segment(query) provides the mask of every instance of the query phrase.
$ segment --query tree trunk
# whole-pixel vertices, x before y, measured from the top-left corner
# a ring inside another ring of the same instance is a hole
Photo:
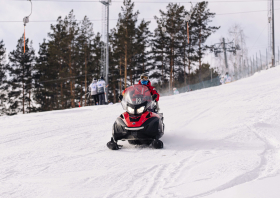
[[[184,85],[186,86],[187,85],[186,78],[186,49],[184,46]]]
[[[31,91],[29,89],[29,113],[31,113],[31,106],[30,108],[31,104]]]
[[[71,102],[71,107],[73,108],[75,107],[74,100],[73,84],[73,83],[72,79],[70,79],[70,88]],[[69,61],[69,68],[70,72],[69,73],[71,78],[72,74],[72,65],[71,48],[70,46]]]
[[[113,83],[113,102],[116,103],[116,85],[117,84]]]
[[[80,98],[80,106],[83,106],[83,89],[81,89],[80,94],[81,95]]]
[[[23,114],[25,114],[24,107],[24,98],[25,100],[24,95],[24,88],[25,90],[24,83],[24,72],[25,68],[23,64],[23,76],[22,80],[23,88],[23,97],[22,102],[23,100],[22,104],[23,102]]]
[[[87,93],[87,57],[86,59],[87,55],[86,50],[85,51],[85,94]],[[84,106],[86,106],[87,102],[87,98],[86,95],[85,96],[85,102]]]
[[[171,57],[170,72],[170,89],[174,88],[173,87],[173,81],[174,75],[173,77],[174,71],[174,36],[175,35],[171,34]]]
[[[64,100],[63,96],[64,98],[63,93],[63,83],[61,80],[60,85],[60,91],[61,101],[61,105],[62,109],[64,105]],[[60,63],[60,69],[59,74],[61,75],[62,74],[61,61]],[[59,109],[60,109],[58,105],[57,107]]]
[[[189,44],[188,58],[188,66],[189,74],[188,81],[188,85],[192,84],[191,83],[191,66],[190,53],[189,54],[190,49],[190,45]]]
[[[163,83],[164,79],[163,80],[164,70],[164,62],[163,51],[163,47],[162,49],[162,71],[161,82],[162,80],[161,85],[161,89],[163,87]]]
[[[125,39],[125,70],[124,68],[125,72],[124,75],[125,73],[124,79],[125,77],[124,82],[124,87],[126,90],[127,82],[127,69],[128,55],[128,43]],[[128,31],[126,26],[126,39],[128,39]]]
[[[143,52],[143,65],[142,63],[143,70],[143,74],[145,71],[145,65],[144,60],[145,54],[144,53],[146,52]]]
[[[127,42],[125,42],[125,66],[124,71],[125,69],[124,74],[124,89],[126,89],[127,81]]]
[[[192,61],[188,60],[188,64],[189,74],[188,83],[190,86],[191,82],[191,62]]]
[[[121,67],[122,59],[120,58],[119,66],[120,72],[120,86],[119,84],[120,96],[122,93],[122,71]]]
[[[201,30],[203,29],[200,29],[199,40],[199,78],[200,82],[202,82],[204,88],[204,84],[201,77],[201,72],[202,68],[201,61]]]
[[[173,66],[174,62],[173,58],[174,60],[173,53],[173,47],[171,48],[171,52],[170,67],[170,89],[172,89],[173,85]]]
[[[24,95],[24,87],[25,89],[24,84],[23,82],[23,97],[22,101],[23,105],[23,114],[25,114],[25,112],[24,107],[25,109],[24,104],[24,98],[25,100]]]
[[[201,30],[200,28],[199,41],[199,70],[201,70]]]
[[[132,62],[130,58],[130,69],[131,67],[130,72],[130,81],[131,85],[133,85],[133,81],[132,72],[132,68],[131,64]]]

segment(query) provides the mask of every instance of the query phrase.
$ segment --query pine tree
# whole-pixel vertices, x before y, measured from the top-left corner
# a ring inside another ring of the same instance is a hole
[[[6,57],[6,51],[5,46],[3,40],[1,40],[0,43],[0,116],[5,114],[5,103],[7,100],[7,93],[8,87],[6,83],[7,76],[6,75],[5,61]]]
[[[12,90],[9,93],[9,104],[10,106],[8,114],[11,115],[17,114],[19,112],[24,112],[22,113],[30,112],[32,107],[31,102],[32,82],[33,84],[32,78],[32,74],[34,67],[35,57],[35,53],[32,47],[32,41],[29,45],[29,39],[26,39],[25,43],[26,47],[25,48],[26,50],[24,54],[24,40],[23,36],[18,40],[17,49],[12,51],[9,55],[9,59],[10,63],[6,66],[9,73],[10,79],[9,77],[8,83],[11,87]]]
[[[215,18],[215,13],[211,13],[209,9],[208,8],[208,2],[202,1],[204,2],[197,3],[195,7],[195,11],[194,15],[195,21],[194,26],[196,26],[196,34],[198,38],[196,45],[197,46],[196,51],[196,55],[198,59],[199,65],[199,71],[201,71],[202,61],[202,59],[205,54],[205,53],[209,48],[210,47],[204,44],[209,36],[221,27],[209,26],[208,23],[211,22],[211,18]]]
[[[133,75],[134,69],[131,64],[133,59],[136,54],[134,48],[135,41],[136,27],[137,18],[139,14],[139,11],[133,12],[134,7],[134,3],[131,2],[131,0],[124,0],[123,5],[121,8],[122,12],[120,14],[119,12],[119,17],[117,25],[118,36],[120,37],[119,40],[124,47],[124,55],[123,59],[124,63],[124,88],[126,88],[128,75],[129,75],[130,84],[132,85],[134,83],[133,80]],[[127,71],[129,71],[129,72],[127,75]]]
[[[75,86],[77,79],[73,78],[72,77],[77,75],[79,66],[77,63],[78,63],[79,55],[79,51],[77,47],[77,39],[79,32],[79,27],[74,15],[73,10],[69,13],[69,15],[64,20],[64,26],[66,27],[67,31],[67,35],[63,41],[64,48],[63,59],[67,65],[68,66],[69,78],[70,95],[71,101],[71,106],[73,109],[76,105],[75,104]]]
[[[182,35],[180,32],[182,25],[183,25],[184,7],[177,4],[169,3],[167,7],[167,11],[165,12],[161,10],[160,9],[160,13],[161,17],[154,17],[157,21],[159,27],[163,27],[167,29],[166,30],[165,37],[166,35],[165,51],[169,64],[169,68],[167,68],[166,73],[169,74],[169,83],[171,88],[173,87],[175,79],[176,72],[178,69],[178,65],[180,65],[181,64],[180,59],[180,48],[182,47],[181,42],[182,44]]]
[[[196,19],[194,18],[194,14],[187,12],[189,11],[185,11],[184,15],[190,15],[190,19],[188,22],[184,21],[181,31],[182,37],[182,49],[181,47],[180,52],[182,59],[182,63],[183,69],[181,69],[181,73],[184,75],[180,75],[183,77],[183,83],[186,88],[187,84],[187,78],[188,80],[188,84],[190,84],[192,75],[190,75],[191,73],[192,68],[194,64],[197,60],[197,57],[195,51],[195,46],[197,42],[198,38],[195,32],[196,29],[194,25]],[[195,8],[193,11],[195,12]]]
[[[37,59],[36,69],[34,73],[36,92],[35,96],[37,101],[41,106],[38,110],[42,111],[58,109],[63,109],[77,106],[78,102],[80,101],[82,105],[87,103],[87,98],[83,99],[88,86],[92,80],[90,76],[98,77],[100,72],[101,42],[99,32],[95,37],[93,33],[92,24],[86,16],[79,25],[76,21],[72,10],[68,16],[63,19],[59,17],[56,25],[51,25],[51,31],[48,35],[50,39],[49,41],[45,41],[40,45],[39,56]]]
[[[150,43],[150,38],[152,35],[148,27],[150,23],[150,21],[146,22],[143,19],[136,30],[136,36],[135,34],[136,44],[134,45],[135,51],[134,60],[132,64],[135,68],[134,75],[134,82],[137,80],[142,73],[146,73],[150,68],[151,70],[151,65],[149,61],[150,60],[149,53],[147,49],[149,47]]]
[[[79,93],[76,94],[76,98],[78,97],[81,102],[81,106],[83,103],[83,96],[84,96],[86,92],[91,79],[88,79],[88,73],[90,69],[90,66],[94,66],[91,64],[89,65],[90,61],[92,58],[91,47],[92,47],[91,43],[93,39],[94,34],[93,33],[93,25],[90,21],[86,15],[80,25],[79,35],[77,39],[77,44],[79,52],[80,50],[79,57],[80,57],[78,61],[80,69],[79,67],[80,74],[84,74],[79,78],[78,77],[78,82]],[[84,100],[85,107],[87,103],[87,97],[85,97],[85,102]]]
[[[53,96],[55,99],[55,103],[53,103],[52,109],[64,109],[68,107],[67,104],[68,97],[67,92],[67,82],[66,80],[69,75],[68,76],[68,71],[67,69],[68,67],[66,63],[64,53],[66,50],[66,46],[64,41],[67,36],[67,30],[61,17],[58,17],[56,25],[51,25],[51,32],[47,34],[50,39],[48,42],[48,53],[49,57],[48,58],[49,70],[51,70],[53,75],[50,75],[50,79],[57,80],[53,82]]]
[[[34,98],[36,102],[41,106],[32,110],[37,111],[47,111],[55,109],[57,109],[58,105],[56,94],[57,90],[57,87],[59,87],[59,84],[55,80],[57,77],[57,70],[54,70],[50,64],[50,60],[49,48],[48,44],[44,38],[44,40],[42,44],[40,44],[40,48],[38,53],[38,57],[36,59],[36,63],[33,76],[35,89],[34,90]]]
[[[151,46],[152,50],[151,51],[151,57],[153,61],[152,68],[153,71],[152,76],[153,78],[158,79],[158,83],[159,87],[156,88],[161,91],[164,87],[168,86],[168,79],[167,72],[168,68],[167,64],[167,38],[165,35],[164,30],[163,32],[162,22],[158,20],[158,27],[155,29],[153,37],[151,41]]]
[[[77,39],[79,30],[77,21],[72,10],[67,17],[63,20],[59,17],[56,25],[51,25],[52,32],[48,34],[50,39],[49,44],[50,64],[53,69],[57,71],[60,82],[60,87],[59,100],[60,104],[58,108],[65,108],[72,107],[72,108],[76,106],[75,101],[75,96],[76,90],[75,85],[76,77],[79,71],[79,66],[78,61],[80,57],[79,54],[79,50],[77,44]]]
[[[6,59],[5,55],[6,51],[5,46],[3,40],[1,40],[0,43],[0,84],[1,86],[6,78],[5,67],[4,68],[5,62],[5,57]]]
[[[115,80],[113,81],[118,84],[116,84],[109,86],[112,87],[113,85],[113,100],[114,102],[117,101],[117,95],[121,94],[124,87],[123,85],[124,73],[124,46],[122,45],[121,38],[121,32],[118,32],[115,27],[111,31],[110,37],[110,41],[111,49],[112,53],[109,58],[110,58],[110,73],[111,75],[113,70]]]

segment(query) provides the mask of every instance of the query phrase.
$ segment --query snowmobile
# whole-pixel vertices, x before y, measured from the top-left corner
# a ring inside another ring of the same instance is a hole
[[[112,150],[117,150],[123,147],[122,145],[118,145],[117,141],[121,140],[123,141],[128,140],[129,143],[133,145],[148,145],[152,144],[153,148],[158,149],[163,148],[163,142],[159,139],[163,136],[164,132],[163,114],[156,112],[157,108],[155,104],[155,100],[157,95],[152,96],[149,90],[146,86],[142,85],[134,85],[126,88],[124,95],[120,98],[122,107],[126,112],[123,113],[118,117],[113,125],[112,132],[112,136],[111,141],[107,142],[107,147]]]

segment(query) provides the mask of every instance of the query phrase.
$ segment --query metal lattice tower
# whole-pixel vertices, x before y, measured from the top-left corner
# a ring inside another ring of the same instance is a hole
[[[107,13],[107,1],[99,1],[103,4],[102,7],[102,15],[101,28],[101,32],[102,36],[101,40],[103,43],[101,50],[101,58],[100,62],[101,68],[100,73],[101,71],[100,75],[104,77],[106,76],[106,66],[107,48],[107,33],[108,35],[107,28],[108,24],[107,23],[108,19],[107,18],[108,14]]]
[[[275,21],[274,14],[274,0],[268,0],[268,30],[268,35],[269,47],[268,54],[271,55],[272,65],[273,68],[275,65],[275,33],[274,26]]]
[[[101,76],[105,77],[105,80],[106,84],[110,83],[109,82],[108,80],[109,72],[109,6],[111,2],[111,0],[101,0],[99,1],[103,4],[102,13],[102,39],[103,43],[101,57]],[[108,102],[108,89],[106,89],[105,92],[105,101]],[[105,86],[107,87],[109,85]]]

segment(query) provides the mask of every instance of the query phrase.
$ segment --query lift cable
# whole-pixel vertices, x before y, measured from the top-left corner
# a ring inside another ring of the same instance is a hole
[[[264,12],[269,10],[256,10],[258,11],[253,11],[239,12],[229,13],[225,13],[215,14],[218,15],[225,15],[240,14],[254,13],[259,12]],[[39,23],[43,22],[41,23],[48,22],[46,23],[53,22],[58,22],[55,20],[48,20],[44,21],[40,20],[41,21],[30,21],[28,22],[36,23],[41,22]],[[12,22],[10,23],[16,22],[14,23],[20,22],[22,21],[13,21],[9,20],[7,21],[0,21],[0,23],[8,23]],[[89,20],[92,21],[103,21],[100,19],[92,19],[94,20]],[[152,20],[155,18],[142,18],[148,20]],[[110,21],[114,21],[119,19],[110,19]],[[275,10],[280,10],[280,8],[276,8]],[[80,22],[78,21],[84,21],[82,20],[76,20],[76,21]]]

